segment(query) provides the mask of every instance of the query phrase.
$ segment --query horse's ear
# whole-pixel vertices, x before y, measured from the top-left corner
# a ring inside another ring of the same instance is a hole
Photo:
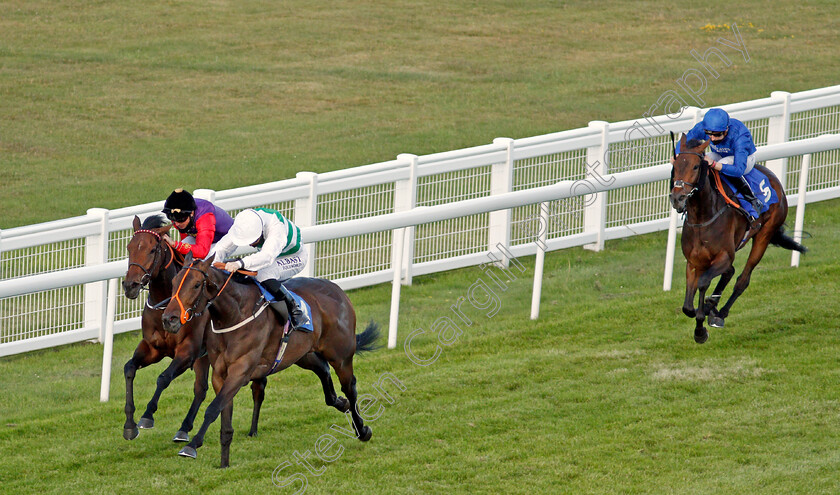
[[[139,218],[139,216],[135,215],[132,226],[134,231],[140,230],[141,226],[141,222]]]
[[[686,149],[686,142],[687,142],[685,133],[682,133],[679,142],[681,151]]]
[[[161,235],[166,234],[170,231],[172,227],[172,223],[168,223],[168,224],[162,226],[156,229],[155,230]]]
[[[184,262],[184,264],[185,266],[190,265],[193,260],[193,254],[191,250],[185,257]]]
[[[711,141],[711,139],[707,139],[699,148],[701,150],[702,150],[706,149]]]

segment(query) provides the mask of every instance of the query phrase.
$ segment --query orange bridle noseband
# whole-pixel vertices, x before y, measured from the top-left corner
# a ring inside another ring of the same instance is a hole
[[[179,319],[182,325],[190,321],[193,317],[201,315],[224,290],[233,276],[233,271],[227,278],[224,283],[215,296],[209,297],[204,308],[201,312],[196,312],[200,297],[197,296],[193,305],[185,310],[185,306],[179,295],[181,289],[186,279],[186,273],[183,277],[173,298],[179,305],[180,315]],[[201,290],[206,292],[207,282],[207,273],[195,267],[191,264],[183,268],[189,270],[193,270],[201,273],[204,277]]]

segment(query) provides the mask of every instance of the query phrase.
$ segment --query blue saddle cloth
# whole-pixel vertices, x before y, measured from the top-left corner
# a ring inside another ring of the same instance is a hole
[[[313,332],[311,309],[308,303],[301,297],[297,294],[291,291],[289,291],[296,303],[306,315],[308,319],[307,323],[298,327],[298,330],[309,332]],[[277,302],[273,295],[266,290],[258,281],[257,284],[261,291],[265,299],[269,302]]]
[[[746,201],[735,186],[726,175],[720,174],[721,177],[734,193],[740,204],[748,213],[754,217],[758,217],[762,213],[768,209],[770,205],[777,203],[779,200],[776,191],[771,187],[770,182],[766,175],[756,168],[754,168],[748,173],[745,176],[756,198],[763,203],[762,212],[756,212],[750,202]]]

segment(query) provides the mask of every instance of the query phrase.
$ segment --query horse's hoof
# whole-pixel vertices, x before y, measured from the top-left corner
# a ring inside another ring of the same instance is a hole
[[[709,318],[709,323],[711,327],[718,328],[723,328],[724,326],[724,319],[718,316],[713,316]]]
[[[132,428],[125,428],[124,431],[123,435],[126,440],[132,440],[138,437],[139,435],[139,429],[136,427]]]
[[[695,330],[694,339],[696,343],[701,344],[705,343],[708,339],[709,335],[707,330],[706,328],[702,328],[698,330]]]
[[[256,430],[251,430],[253,431],[249,431],[248,436],[249,437],[256,437],[258,433]]]
[[[362,434],[358,437],[360,441],[365,442],[369,441],[372,435],[372,431],[370,427],[368,426],[364,426],[363,429]]]
[[[184,446],[178,453],[179,456],[193,458],[194,460],[197,456],[197,453],[195,448],[188,446]]]
[[[154,427],[154,419],[150,418],[141,417],[138,423],[138,427],[141,429],[153,429]]]
[[[349,411],[351,407],[349,400],[343,397],[338,397],[333,405],[336,409],[343,413]]]
[[[188,433],[182,430],[179,430],[175,435],[172,440],[174,442],[187,442],[189,441],[189,437]]]

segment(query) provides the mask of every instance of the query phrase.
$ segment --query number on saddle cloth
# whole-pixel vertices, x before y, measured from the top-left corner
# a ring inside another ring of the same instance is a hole
[[[307,323],[298,327],[298,330],[309,332],[314,331],[312,324],[311,309],[309,305],[306,301],[293,291],[289,290],[290,295],[291,294],[299,308],[304,312],[308,319]],[[276,298],[260,283],[254,279],[264,298],[270,303],[277,302]]]
[[[771,187],[769,179],[758,168],[753,168],[750,172],[744,175],[752,190],[756,198],[764,204],[762,212],[756,212],[752,205],[744,199],[733,182],[726,175],[720,174],[721,179],[730,187],[743,209],[755,217],[769,208],[769,206],[778,202],[778,196],[775,190]]]

